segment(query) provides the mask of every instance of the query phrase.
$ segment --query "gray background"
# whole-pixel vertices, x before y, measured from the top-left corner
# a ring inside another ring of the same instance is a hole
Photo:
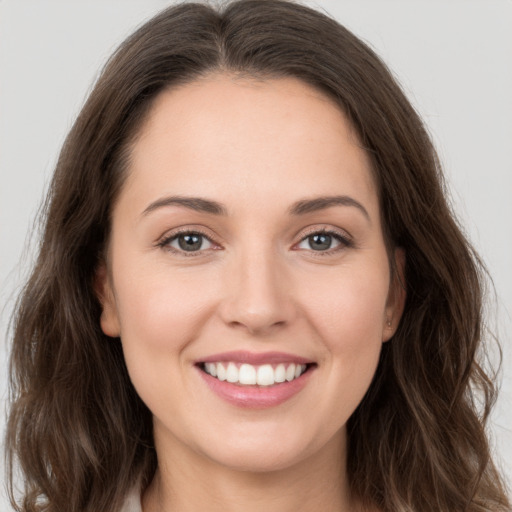
[[[490,323],[496,322],[504,350],[501,395],[491,421],[493,445],[510,483],[512,475],[512,148],[512,2],[507,0],[318,0],[308,4],[328,12],[365,40],[388,62],[429,127],[445,167],[454,207],[469,236],[487,263],[496,286],[498,302],[491,307]],[[0,308],[0,430],[4,430],[4,412],[6,393],[6,328],[16,294],[33,258],[37,239],[28,237],[63,140],[105,60],[126,35],[157,11],[172,2],[160,0],[91,0],[87,1],[17,0],[0,0]],[[4,491],[0,487],[0,510],[8,510]],[[4,465],[0,461],[0,478]]]

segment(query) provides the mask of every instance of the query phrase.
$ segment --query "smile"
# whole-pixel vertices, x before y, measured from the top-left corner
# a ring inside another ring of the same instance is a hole
[[[300,377],[307,369],[307,364],[302,364],[288,363],[255,365],[244,363],[242,364],[234,362],[209,362],[203,364],[203,370],[220,381],[225,381],[243,386],[271,386],[286,382],[290,382]]]
[[[209,356],[195,364],[203,381],[211,391],[223,400],[237,407],[258,409],[274,407],[286,402],[299,393],[307,385],[318,366],[315,362],[296,355],[277,352],[255,353],[244,351],[234,351]]]

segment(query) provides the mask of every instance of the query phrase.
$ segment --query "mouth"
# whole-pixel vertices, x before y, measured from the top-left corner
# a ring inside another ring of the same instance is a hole
[[[242,351],[214,355],[196,362],[195,365],[207,387],[222,399],[238,407],[259,409],[276,406],[287,401],[300,392],[307,384],[318,365],[314,362],[305,358],[288,354],[273,352],[258,354]]]
[[[221,362],[207,362],[199,363],[199,368],[204,372],[222,382],[226,382],[240,386],[272,386],[296,380],[315,365],[314,363],[301,364],[293,362],[255,365],[248,363],[242,363],[234,361],[225,361]]]

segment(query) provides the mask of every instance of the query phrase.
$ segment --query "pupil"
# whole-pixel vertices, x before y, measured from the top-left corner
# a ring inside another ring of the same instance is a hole
[[[322,234],[317,234],[310,237],[311,238],[309,239],[313,241],[312,247],[314,250],[329,249],[331,244],[331,237],[330,235]]]
[[[202,243],[200,235],[192,235],[181,235],[178,240],[179,240],[179,244],[180,248],[186,251],[192,251],[201,248]]]

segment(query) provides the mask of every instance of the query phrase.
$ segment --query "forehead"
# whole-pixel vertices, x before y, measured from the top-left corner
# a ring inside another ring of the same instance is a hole
[[[131,149],[129,172],[126,187],[143,189],[146,195],[169,192],[186,194],[199,186],[207,194],[221,195],[229,199],[230,189],[238,196],[265,197],[270,189],[281,190],[279,200],[300,195],[333,193],[333,188],[339,188],[340,194],[349,192],[371,196],[376,195],[369,157],[360,146],[357,135],[341,110],[331,99],[311,86],[295,78],[285,78],[260,80],[222,75],[213,75],[194,82],[164,91],[155,100],[143,125]]]

